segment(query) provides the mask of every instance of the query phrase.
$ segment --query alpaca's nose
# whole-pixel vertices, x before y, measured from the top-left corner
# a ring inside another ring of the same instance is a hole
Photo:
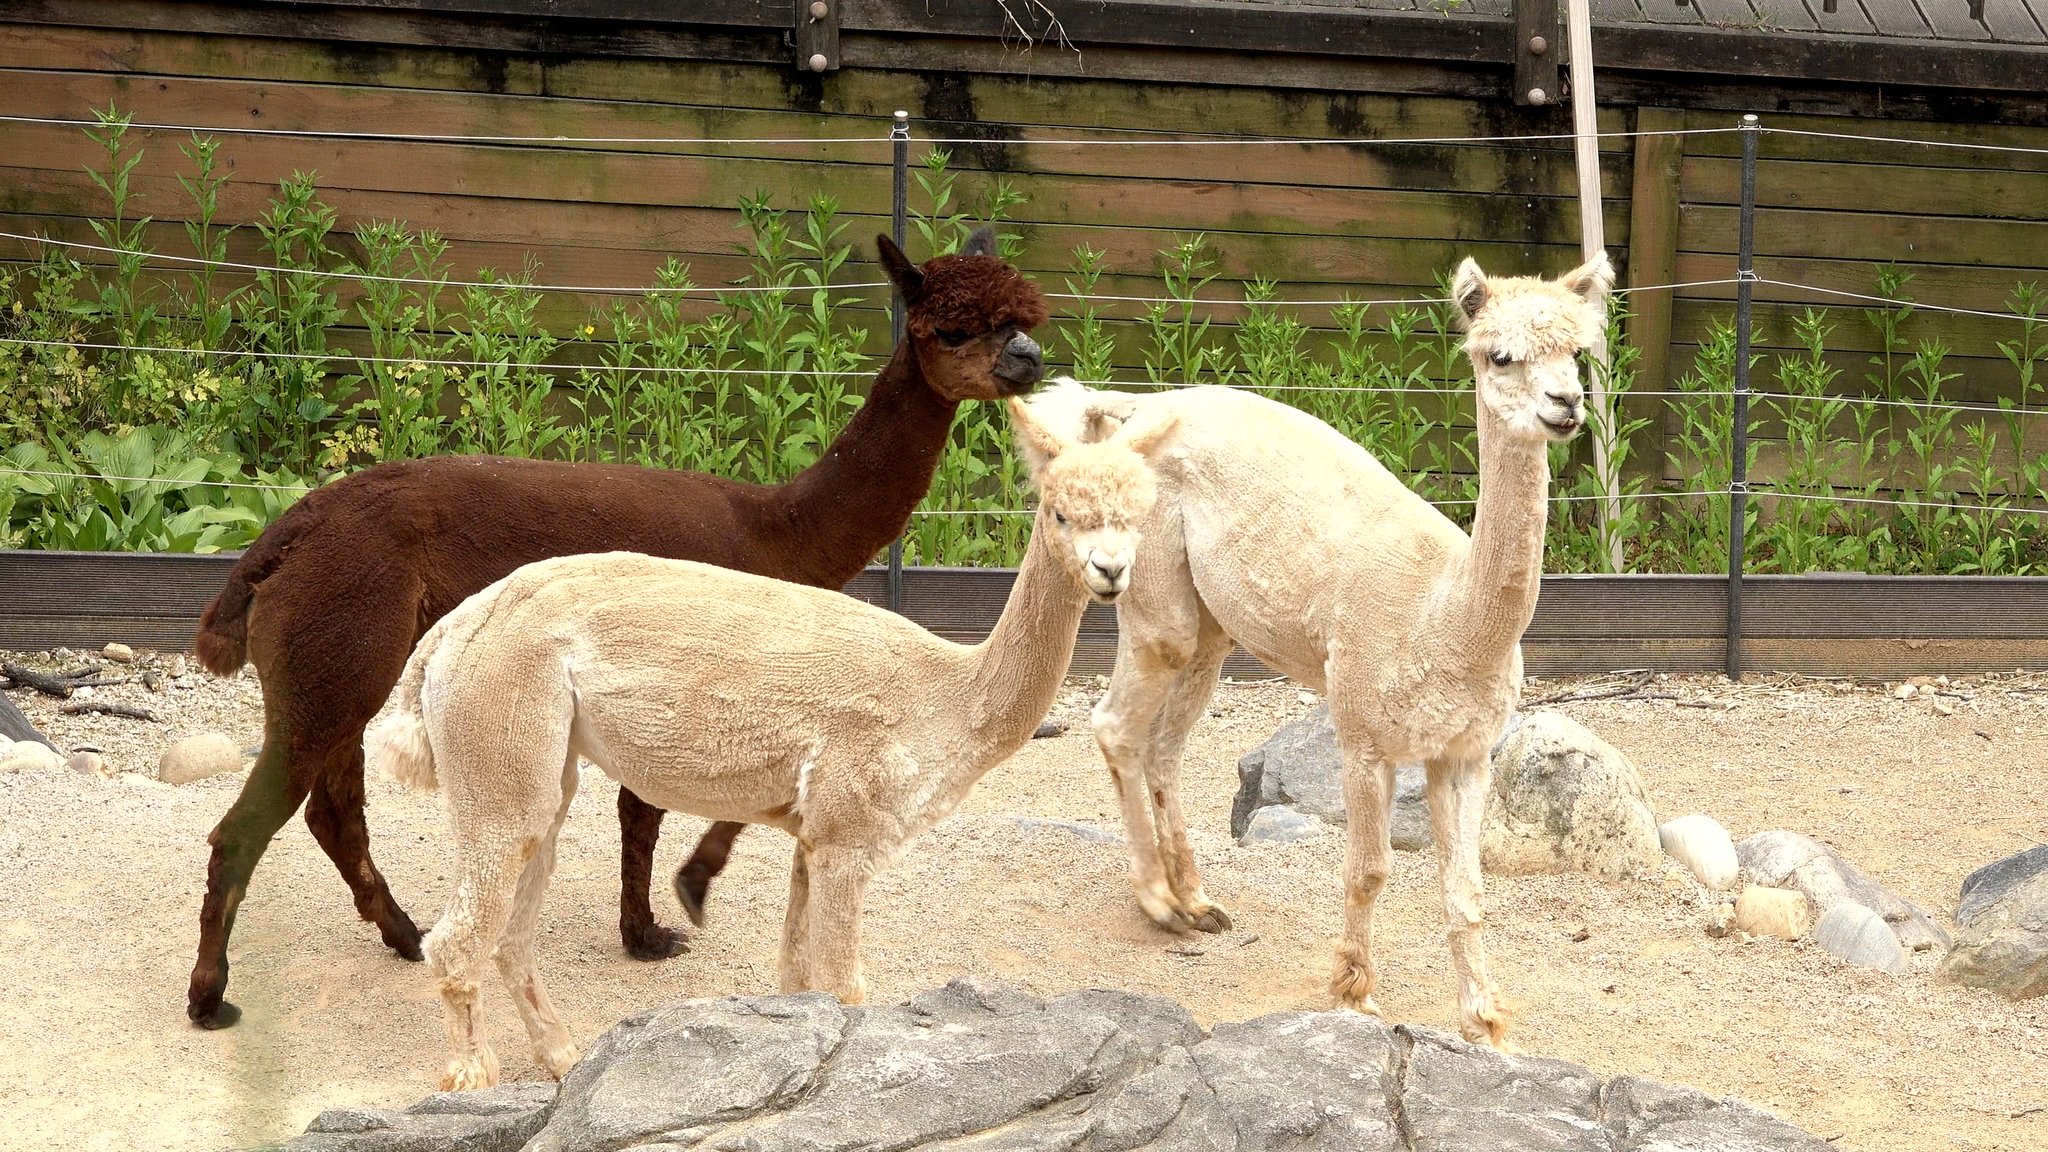
[[[1043,376],[1043,355],[1040,347],[1029,335],[1019,332],[1008,341],[998,358],[995,373],[1005,380],[1027,387],[1037,383]]]
[[[1128,567],[1127,561],[1119,557],[1107,556],[1100,553],[1091,553],[1089,562],[1091,567],[1101,574],[1104,579],[1113,583],[1124,574]]]
[[[1550,399],[1568,408],[1575,408],[1582,402],[1583,389],[1577,382],[1568,384],[1550,386],[1545,389],[1545,395]]]

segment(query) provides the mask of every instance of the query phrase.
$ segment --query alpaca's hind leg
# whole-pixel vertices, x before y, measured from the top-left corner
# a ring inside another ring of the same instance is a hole
[[[845,1004],[864,1003],[867,991],[860,958],[860,934],[863,901],[874,863],[867,847],[835,847],[816,847],[810,854],[810,894],[801,959],[807,973],[807,987],[832,992]]]
[[[1188,835],[1179,797],[1179,777],[1184,749],[1193,727],[1204,713],[1233,642],[1204,611],[1203,629],[1194,657],[1174,680],[1167,699],[1153,726],[1145,763],[1165,878],[1178,903],[1197,930],[1219,933],[1232,927],[1228,913],[1206,895]]]
[[[422,960],[419,930],[393,897],[371,857],[365,820],[364,753],[359,740],[331,754],[309,796],[305,820],[316,841],[335,864],[351,891],[359,916],[378,926],[383,942],[408,961]]]
[[[273,727],[241,793],[208,837],[211,848],[196,960],[188,988],[188,1017],[204,1029],[231,1027],[240,1017],[240,1010],[223,999],[229,973],[227,946],[237,911],[255,867],[273,838],[306,798],[314,782],[311,768],[294,770],[283,734]]]
[[[443,999],[450,1058],[439,1085],[444,1092],[490,1087],[497,1082],[499,1067],[493,1050],[480,1034],[477,1018],[479,977],[485,958],[497,949],[507,924],[515,888],[529,860],[539,851],[541,837],[522,834],[517,827],[496,820],[487,828],[457,826],[458,876],[446,913],[424,939],[424,952]]]
[[[676,872],[674,882],[676,895],[686,914],[693,924],[701,928],[705,924],[704,905],[709,885],[723,870],[728,862],[732,846],[736,839],[747,827],[746,823],[731,821],[716,821],[706,830],[690,857]]]
[[[622,785],[619,791],[617,805],[621,831],[620,934],[627,953],[636,959],[652,961],[667,958],[688,950],[683,935],[656,922],[649,899],[653,857],[665,810],[647,803]]]
[[[576,757],[572,754],[564,770],[561,801],[552,824],[521,872],[513,898],[512,911],[495,957],[503,982],[520,1015],[532,1045],[533,1057],[558,1080],[579,1060],[579,1051],[551,1001],[534,965],[534,946],[541,905],[556,861],[556,842],[578,784]]]
[[[809,906],[810,878],[806,847],[799,838],[793,849],[789,892],[780,947],[780,990],[785,994],[800,992],[811,987],[806,963],[805,944]]]
[[[1489,976],[1481,935],[1483,927],[1480,839],[1486,799],[1490,786],[1490,762],[1483,748],[1477,756],[1432,760],[1427,763],[1427,797],[1446,918],[1446,932],[1459,986],[1460,1027],[1465,1038],[1509,1051],[1516,1050],[1505,1038],[1510,1019],[1500,992]]]
[[[1390,819],[1394,780],[1394,765],[1383,757],[1376,746],[1339,715],[1337,726],[1342,762],[1342,783],[1347,812],[1347,839],[1344,872],[1346,899],[1343,928],[1329,988],[1340,1006],[1378,1015],[1380,1010],[1372,998],[1377,978],[1372,957],[1372,923],[1375,905],[1389,878],[1391,862]]]

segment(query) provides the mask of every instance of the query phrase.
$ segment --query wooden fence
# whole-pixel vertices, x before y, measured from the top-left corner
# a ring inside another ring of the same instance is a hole
[[[786,207],[829,192],[863,238],[884,226],[889,200],[887,117],[908,108],[916,137],[973,139],[952,149],[966,197],[1000,173],[1026,198],[1012,213],[1025,267],[1056,290],[1082,244],[1104,253],[1103,295],[1159,295],[1160,250],[1195,232],[1206,236],[1222,284],[1264,275],[1296,299],[1421,296],[1468,253],[1496,272],[1556,271],[1578,255],[1570,142],[1123,147],[1098,141],[1196,134],[1262,138],[1528,138],[1567,132],[1563,110],[1516,107],[1505,99],[1508,21],[1273,6],[1187,8],[1128,0],[1079,7],[1067,20],[1081,46],[1006,44],[987,3],[862,0],[847,5],[838,71],[797,73],[782,40],[787,4],[701,3],[683,26],[660,5],[584,2],[229,4],[46,0],[0,6],[0,81],[9,115],[75,119],[111,102],[145,122],[282,130],[530,137],[516,144],[241,134],[225,140],[224,219],[246,224],[292,172],[313,171],[344,232],[367,220],[401,219],[450,238],[455,274],[536,266],[547,283],[641,285],[672,255],[708,285],[743,275],[737,201],[765,191]],[[1867,293],[1881,261],[1911,269],[1913,296],[1997,313],[2015,282],[2048,279],[2048,156],[1874,143],[1848,134],[2048,148],[2048,112],[2015,56],[1957,45],[1857,45],[1812,36],[1800,55],[1767,34],[1635,27],[1601,29],[1603,132],[1731,128],[1740,110],[1762,111],[1767,126],[1839,135],[1766,135],[1759,174],[1758,269],[1766,279]],[[1607,242],[1632,286],[1722,280],[1733,275],[1737,140],[1733,133],[1602,140]],[[106,202],[85,171],[102,160],[77,127],[9,123],[0,127],[0,231],[86,241]],[[1726,283],[1634,296],[1631,336],[1644,351],[1638,388],[1657,391],[1686,372],[1709,325],[1730,312]],[[1997,348],[2011,326],[1998,318],[1918,314],[1903,334],[1950,348],[1951,398],[1987,402],[2012,394],[2016,373]],[[182,135],[143,132],[133,211],[150,215],[157,250],[185,253]],[[1834,302],[1837,388],[1861,391],[1874,338],[1854,303]],[[1793,314],[1825,296],[1766,283],[1758,291],[1763,353],[1788,349]],[[1109,304],[1122,371],[1140,368],[1139,304]],[[582,320],[601,297],[550,293],[540,319],[558,331]],[[554,143],[551,136],[819,141],[799,144]],[[1653,425],[1635,456],[1661,470],[1669,416],[1652,403]],[[1715,51],[1775,80],[1713,74]],[[32,246],[0,240],[0,257],[24,258]],[[1327,327],[1328,308],[1303,308],[1304,321]],[[875,292],[871,340],[887,332]],[[1777,469],[1767,427],[1761,475]],[[245,229],[230,255],[257,255]]]

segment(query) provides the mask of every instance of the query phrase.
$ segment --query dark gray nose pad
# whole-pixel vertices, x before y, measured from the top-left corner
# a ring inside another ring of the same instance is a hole
[[[1042,364],[1042,352],[1039,345],[1026,334],[1019,333],[1010,340],[1004,349],[1007,354],[1038,364]]]

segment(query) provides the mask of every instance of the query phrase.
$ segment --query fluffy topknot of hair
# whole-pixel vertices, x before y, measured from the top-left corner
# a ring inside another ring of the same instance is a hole
[[[1045,321],[1050,313],[1039,289],[999,257],[988,255],[954,255],[935,258],[923,265],[923,289],[907,320],[910,330],[922,339],[937,331],[955,331],[978,334],[1013,327],[1026,331]]]

